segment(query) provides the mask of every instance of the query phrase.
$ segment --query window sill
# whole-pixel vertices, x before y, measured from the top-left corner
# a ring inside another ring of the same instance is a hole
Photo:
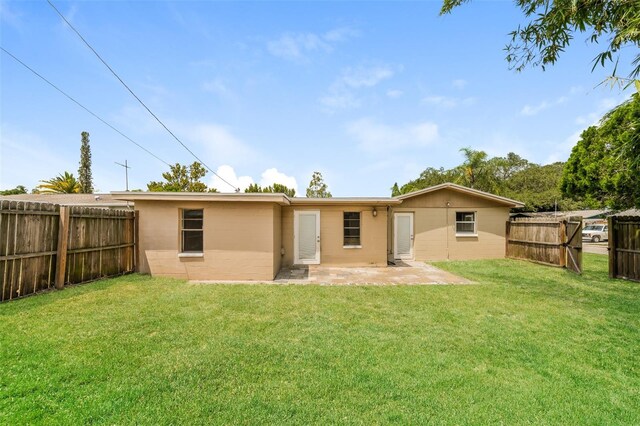
[[[196,252],[187,252],[183,253],[178,253],[178,257],[181,258],[197,258],[204,257],[204,253]]]
[[[348,246],[343,246],[343,249],[361,249],[362,247],[362,245],[352,245]]]
[[[456,233],[455,237],[478,237],[478,234],[462,234]]]

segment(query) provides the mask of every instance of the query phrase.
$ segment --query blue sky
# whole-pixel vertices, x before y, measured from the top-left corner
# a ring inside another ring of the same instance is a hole
[[[511,1],[475,1],[446,16],[438,16],[440,2],[153,2],[55,2],[58,8],[171,130],[216,171],[236,185],[282,183],[295,187],[302,196],[314,170],[321,171],[334,196],[386,196],[394,182],[405,183],[427,167],[451,167],[463,161],[458,149],[467,146],[500,156],[512,151],[538,164],[566,160],[580,132],[629,95],[599,84],[611,69],[590,69],[598,47],[584,43],[586,35],[580,35],[555,66],[516,73],[508,69],[503,50],[509,32],[524,20]],[[79,108],[4,54],[0,53],[0,94],[1,156],[0,189],[20,185],[31,187],[66,170],[77,174],[81,131],[91,133],[94,185],[101,192],[124,189],[124,170],[113,162],[130,162],[130,188],[146,188],[146,182],[159,179],[167,167]],[[44,1],[2,1],[1,6],[1,45],[110,123],[169,163],[191,163],[194,159],[168,135],[130,95]],[[205,182],[225,192],[232,189],[209,174]]]

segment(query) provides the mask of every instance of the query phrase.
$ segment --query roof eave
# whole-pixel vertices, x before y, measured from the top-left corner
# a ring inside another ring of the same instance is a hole
[[[526,206],[522,202],[488,193],[486,192],[451,183],[444,183],[420,190],[394,197],[400,200],[403,200],[417,196],[444,189],[449,189],[468,194],[500,203],[512,208],[520,208]]]
[[[114,199],[130,201],[184,201],[207,202],[244,202],[275,203],[281,205],[290,205],[290,200],[285,194],[277,193],[211,193],[189,192],[128,192],[119,191],[110,193]]]
[[[398,205],[402,203],[402,201],[394,198],[324,198],[304,198],[294,198],[290,199],[292,205],[364,205],[387,206]]]

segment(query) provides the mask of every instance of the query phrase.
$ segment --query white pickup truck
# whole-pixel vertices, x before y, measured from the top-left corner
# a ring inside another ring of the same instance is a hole
[[[604,224],[591,224],[584,227],[582,231],[582,239],[590,241],[595,243],[608,240],[608,225]]]

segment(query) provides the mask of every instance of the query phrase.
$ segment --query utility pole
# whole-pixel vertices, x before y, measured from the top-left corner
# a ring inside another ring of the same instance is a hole
[[[128,182],[128,169],[132,168],[128,166],[127,160],[125,160],[124,164],[116,162],[113,162],[116,164],[121,166],[125,168],[126,189],[127,193],[129,191]]]

